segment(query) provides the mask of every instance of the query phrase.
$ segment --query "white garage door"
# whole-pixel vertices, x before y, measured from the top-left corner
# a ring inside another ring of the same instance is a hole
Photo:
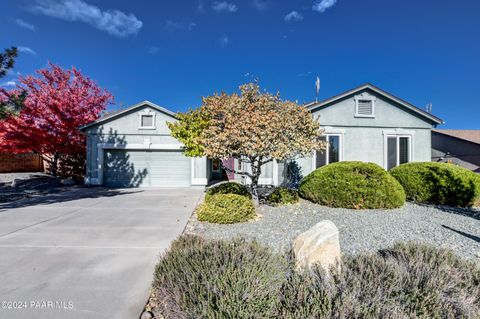
[[[185,156],[179,151],[162,151],[156,150],[152,151],[138,150],[105,150],[104,157],[104,178],[103,183],[105,186],[118,187],[183,187],[190,186],[191,170],[191,159]]]

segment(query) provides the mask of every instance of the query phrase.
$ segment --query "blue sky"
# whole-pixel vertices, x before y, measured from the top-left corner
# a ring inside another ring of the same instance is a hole
[[[433,103],[433,113],[446,121],[442,128],[480,129],[480,1],[474,0],[335,0],[226,0],[137,1],[121,0],[0,0],[0,49],[15,45],[22,50],[14,71],[0,81],[3,86],[13,85],[17,73],[28,74],[52,61],[64,67],[75,66],[113,93],[117,105],[130,105],[143,100],[150,100],[174,111],[182,111],[201,104],[200,98],[218,91],[232,92],[242,83],[258,78],[262,86],[272,92],[279,91],[285,99],[308,102],[314,99],[314,84],[317,74],[321,79],[320,99],[326,98],[364,83],[369,82],[422,108],[429,102]]]

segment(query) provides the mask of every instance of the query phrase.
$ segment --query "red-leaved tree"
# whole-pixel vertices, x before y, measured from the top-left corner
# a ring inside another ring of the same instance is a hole
[[[79,132],[79,127],[96,120],[105,109],[107,105],[113,101],[112,95],[76,69],[64,69],[51,63],[48,67],[37,71],[35,76],[21,77],[19,86],[11,91],[0,90],[0,101],[6,101],[22,92],[26,93],[23,107],[18,114],[12,114],[0,122],[0,151],[17,153],[32,152],[40,155],[48,164],[49,172],[55,176],[64,176],[77,177],[81,176],[84,170],[86,149],[86,137]]]

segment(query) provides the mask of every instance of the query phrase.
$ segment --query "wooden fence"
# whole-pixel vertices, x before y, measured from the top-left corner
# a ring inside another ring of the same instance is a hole
[[[43,160],[40,156],[30,153],[15,154],[7,153],[0,153],[0,173],[17,172],[43,172],[44,170]]]

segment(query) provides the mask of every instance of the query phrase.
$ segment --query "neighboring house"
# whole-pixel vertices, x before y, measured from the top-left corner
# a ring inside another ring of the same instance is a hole
[[[475,172],[480,173],[480,130],[436,130],[438,129],[432,131],[432,161],[439,162],[450,162],[462,166]]]
[[[325,152],[314,152],[311,157],[285,162],[274,161],[263,166],[259,184],[284,185],[292,178],[292,172],[303,177],[319,167],[334,162],[355,160],[376,163],[387,169],[409,161],[431,161],[431,130],[443,121],[442,120],[370,84],[366,84],[321,102],[316,102],[305,105],[320,122],[325,131],[325,138],[330,144]],[[81,130],[87,135],[87,166],[86,183],[95,185],[118,186],[140,186],[155,187],[207,185],[210,180],[224,178],[242,180],[242,176],[222,173],[219,163],[205,158],[186,158],[181,152],[182,144],[171,136],[165,121],[175,121],[175,113],[145,100],[127,109],[84,126]],[[248,170],[249,168],[237,161],[228,160],[223,164],[234,165],[237,170]]]
[[[26,153],[16,154],[4,152],[5,153],[0,153],[0,173],[19,172],[43,172],[44,170],[43,159],[38,155],[31,153]]]

